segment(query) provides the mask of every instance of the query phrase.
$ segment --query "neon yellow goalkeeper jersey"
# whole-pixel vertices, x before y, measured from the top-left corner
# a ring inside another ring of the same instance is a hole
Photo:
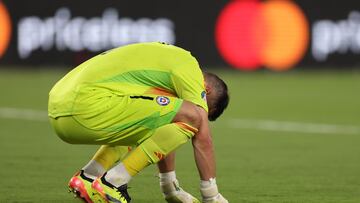
[[[77,67],[70,72],[56,84],[50,92],[49,106],[48,107],[50,117],[54,118],[64,116],[83,114],[93,108],[101,110],[102,106],[89,106],[83,105],[86,100],[90,104],[97,99],[115,95],[122,96],[165,95],[172,95],[181,99],[189,101],[207,110],[206,96],[205,92],[204,77],[196,59],[187,51],[181,48],[156,42],[142,43],[129,45],[107,51],[92,58]],[[78,99],[82,101],[82,105],[77,104]],[[101,105],[108,105],[104,103]]]

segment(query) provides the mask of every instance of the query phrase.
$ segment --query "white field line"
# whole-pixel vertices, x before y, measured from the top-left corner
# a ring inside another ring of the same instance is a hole
[[[231,119],[227,121],[228,127],[238,129],[253,129],[266,131],[287,132],[307,133],[330,134],[360,134],[360,126],[348,125],[328,124],[312,123],[289,121],[266,120],[250,119]]]
[[[360,126],[348,125],[328,124],[312,123],[289,121],[266,120],[254,119],[239,119],[235,118],[226,120],[227,127],[235,129],[252,129],[265,131],[288,132],[306,133],[331,134],[360,134]],[[7,119],[25,120],[36,121],[44,121],[48,122],[47,112],[42,110],[27,109],[15,108],[4,107],[0,107],[0,118]]]
[[[14,108],[4,107],[0,107],[0,118],[9,119],[23,120],[38,121],[48,121],[47,113],[46,111],[29,109]]]

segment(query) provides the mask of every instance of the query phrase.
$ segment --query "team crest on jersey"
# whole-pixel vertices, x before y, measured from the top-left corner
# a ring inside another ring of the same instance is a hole
[[[206,95],[206,91],[203,91],[201,94],[201,98],[206,101],[207,101]]]
[[[164,106],[168,105],[170,103],[170,99],[167,97],[163,96],[160,96],[156,97],[156,100],[159,105]]]

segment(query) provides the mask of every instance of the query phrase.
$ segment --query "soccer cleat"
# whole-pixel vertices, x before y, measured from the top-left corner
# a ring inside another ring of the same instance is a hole
[[[89,203],[100,203],[104,202],[92,188],[91,185],[93,181],[94,180],[85,176],[83,170],[82,170],[78,172],[70,179],[70,180],[68,184],[69,189],[70,190],[68,191],[73,193],[75,198],[76,197],[82,199],[84,202]]]
[[[117,188],[105,180],[105,174],[104,176],[93,181],[92,186],[93,190],[95,190],[103,199],[107,203],[130,203],[131,199],[127,191],[127,184],[125,184]]]

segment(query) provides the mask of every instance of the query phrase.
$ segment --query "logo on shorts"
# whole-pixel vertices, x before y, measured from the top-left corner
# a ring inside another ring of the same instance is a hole
[[[165,156],[163,153],[159,152],[154,152],[154,154],[160,159],[158,160],[162,160],[166,157]]]
[[[170,99],[167,97],[163,96],[160,96],[156,97],[156,100],[159,105],[164,106],[168,105],[170,103]]]

